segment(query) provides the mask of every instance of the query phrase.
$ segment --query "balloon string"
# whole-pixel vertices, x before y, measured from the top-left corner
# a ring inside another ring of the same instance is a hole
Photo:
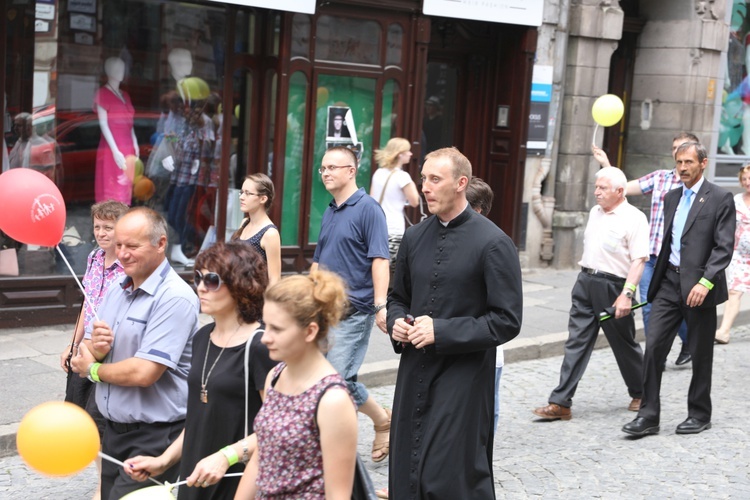
[[[83,287],[72,267],[65,256],[58,243],[56,248],[69,270],[76,282],[82,293],[84,298],[93,312],[96,319],[98,321],[100,320],[96,312],[96,309],[90,299],[85,292]]]
[[[599,125],[600,124],[596,123],[592,139],[592,145],[596,146],[596,136],[598,129]]]
[[[125,463],[100,451],[98,454],[101,458],[109,461],[117,465],[124,467],[128,467]],[[148,477],[149,480],[161,486],[165,486],[165,485],[152,477]]]
[[[182,485],[187,484],[187,480],[183,480],[175,483],[170,483],[171,488],[172,487],[177,487]],[[225,474],[224,477],[240,477],[244,474],[240,472],[241,473],[233,473]]]

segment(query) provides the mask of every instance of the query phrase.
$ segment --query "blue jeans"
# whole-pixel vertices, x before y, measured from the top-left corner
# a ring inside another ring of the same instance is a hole
[[[498,422],[500,405],[500,383],[503,367],[495,367],[495,394],[494,417],[494,427],[496,430]]]
[[[647,302],[648,289],[652,279],[657,258],[656,254],[651,256],[646,262],[639,285],[639,293],[641,302]],[[648,335],[648,324],[651,308],[651,304],[650,303],[641,308],[643,319],[645,335]],[[687,347],[687,326],[685,321],[683,320],[678,330],[678,334],[683,344]]]
[[[326,355],[329,362],[345,380],[348,388],[354,400],[358,407],[365,403],[369,396],[365,386],[357,381],[357,374],[364,360],[368,348],[370,335],[375,321],[375,315],[360,312],[356,312],[350,316],[344,319],[335,327],[330,330],[328,335],[330,344],[330,348]]]

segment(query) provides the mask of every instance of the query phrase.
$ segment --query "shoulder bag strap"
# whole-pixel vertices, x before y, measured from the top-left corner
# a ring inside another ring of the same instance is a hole
[[[378,203],[381,204],[384,198],[385,191],[388,184],[388,183],[395,172],[397,170],[395,169],[396,168],[392,169],[384,184],[381,194],[379,198]]]
[[[257,328],[246,342],[246,347],[244,355],[245,393],[245,421],[244,419],[245,431],[244,436],[248,436],[249,402],[249,357],[251,348],[251,344],[254,338],[259,334],[265,333],[263,328]]]

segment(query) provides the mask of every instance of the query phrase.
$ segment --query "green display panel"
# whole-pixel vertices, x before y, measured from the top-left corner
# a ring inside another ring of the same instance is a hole
[[[300,72],[295,72],[290,79],[288,98],[288,111],[286,129],[286,142],[281,223],[281,240],[283,245],[299,245],[299,228],[301,185],[304,145],[305,117],[307,89],[308,84],[306,76]]]
[[[369,78],[321,74],[318,78],[317,101],[315,113],[315,124],[314,151],[312,163],[311,202],[309,224],[309,243],[317,243],[322,216],[332,198],[323,185],[318,170],[326,149],[334,145],[350,145],[361,150],[359,168],[357,174],[357,185],[364,188],[369,192],[372,164],[372,140],[374,123],[376,79]],[[333,127],[334,117],[339,114],[345,116],[344,125],[344,133],[339,137],[334,137]]]

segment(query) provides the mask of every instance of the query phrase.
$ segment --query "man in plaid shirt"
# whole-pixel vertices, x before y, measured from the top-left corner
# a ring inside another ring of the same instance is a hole
[[[664,228],[664,196],[671,190],[682,186],[682,182],[673,170],[657,170],[642,177],[628,182],[626,192],[626,196],[632,196],[652,193],[650,216],[650,257],[645,266],[639,285],[639,295],[641,302],[645,302],[659,251],[661,247]],[[687,326],[683,320],[678,332],[682,345],[681,351],[676,361],[676,365],[683,365],[691,361],[691,356],[687,348]],[[685,142],[693,142],[700,143],[699,139],[694,134],[687,132],[681,132],[673,139],[672,148],[672,154],[673,158],[678,147]],[[593,155],[603,168],[611,165],[605,152],[596,146],[592,146]],[[648,321],[652,305],[648,304],[642,308],[644,331],[648,336]]]

